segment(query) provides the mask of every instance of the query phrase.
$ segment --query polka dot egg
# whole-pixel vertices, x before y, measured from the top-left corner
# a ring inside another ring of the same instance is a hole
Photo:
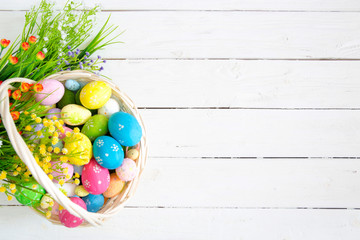
[[[110,177],[109,170],[99,165],[94,158],[92,159],[91,159],[89,163],[84,166],[81,177],[83,186],[84,186],[85,190],[94,195],[96,195],[104,193],[108,187],[110,182]]]
[[[116,173],[119,178],[124,181],[130,181],[134,179],[137,173],[137,169],[135,161],[131,159],[127,158],[125,158],[121,166],[120,167],[116,169]]]
[[[122,112],[117,112],[110,117],[108,124],[109,131],[112,136],[117,140],[119,141],[121,145],[126,146],[133,146],[140,142],[142,135],[142,130],[140,125],[135,117],[128,113]]]
[[[110,99],[112,91],[110,86],[106,83],[101,81],[92,81],[84,86],[81,90],[80,95],[80,101],[83,106],[89,109],[98,109],[105,105],[106,102]]]

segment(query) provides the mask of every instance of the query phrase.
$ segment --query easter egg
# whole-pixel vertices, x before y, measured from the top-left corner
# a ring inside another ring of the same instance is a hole
[[[59,119],[60,117],[61,119],[61,109],[57,108],[53,108],[47,111],[48,116],[47,114],[46,117],[46,118],[51,119],[55,116],[56,117]]]
[[[98,109],[98,114],[106,116],[108,118],[113,114],[120,111],[120,107],[118,101],[113,98],[110,98],[105,104],[105,105]]]
[[[67,105],[71,104],[75,104],[75,94],[74,92],[67,89],[65,89],[65,92],[61,100],[57,103],[57,107],[61,109]]]
[[[135,162],[134,161],[134,160],[127,158],[125,158],[122,164],[119,168],[116,169],[116,173],[119,178],[124,181],[130,181],[134,179],[138,171],[137,172],[137,167]]]
[[[82,171],[84,166],[83,165],[79,166],[77,165],[73,165],[74,168],[74,172],[79,173],[77,174],[82,175]]]
[[[139,158],[139,151],[136,149],[130,149],[128,152],[127,150],[126,157],[131,159],[135,161],[136,160]]]
[[[64,133],[59,132],[59,139],[64,139],[66,136],[66,132],[70,132],[74,131],[70,128],[65,126],[63,126],[64,130]]]
[[[50,161],[51,165],[51,169],[53,170],[51,173],[54,178],[53,177],[53,182],[58,183],[59,180],[63,179],[65,182],[71,179],[73,175],[74,171],[74,166],[68,163],[63,163],[58,161],[54,162],[55,161]],[[67,173],[66,174],[62,172],[65,169],[67,169]],[[67,175],[69,176],[66,176]]]
[[[114,197],[120,193],[125,185],[125,182],[120,179],[117,175],[116,173],[111,173],[110,178],[110,182],[109,186],[105,192],[103,193],[104,197],[109,198],[110,198]]]
[[[108,118],[102,115],[94,115],[88,120],[82,128],[81,132],[87,136],[91,141],[93,141],[98,137],[104,135],[106,135],[108,132]]]
[[[58,147],[60,149],[64,148],[62,147],[64,146],[62,141],[59,141],[54,145],[51,146],[54,148]]]
[[[89,193],[89,192],[85,189],[83,185],[79,185],[81,186],[77,186],[75,189],[75,194],[80,197],[84,197],[90,194]]]
[[[90,212],[95,212],[99,211],[104,204],[104,196],[101,194],[96,195],[90,194],[82,199],[84,200],[84,201],[87,207],[87,210]]]
[[[54,205],[54,201],[50,195],[51,194],[45,194],[41,199],[40,207],[43,209],[46,209],[53,206]]]
[[[37,102],[41,102],[41,105],[47,105],[47,106],[55,104],[60,101],[64,94],[65,90],[64,86],[59,81],[51,79],[45,79],[38,82],[43,85],[43,90],[40,92],[35,94],[35,99]]]
[[[94,158],[92,159],[91,159],[89,163],[85,165],[81,177],[84,188],[90,193],[95,195],[104,193],[105,192],[109,185],[110,181],[110,177],[109,170],[105,168],[104,168],[97,163]]]
[[[62,108],[61,115],[65,123],[71,126],[75,126],[84,124],[91,116],[91,112],[87,109],[81,106],[74,104],[69,104]]]
[[[80,165],[88,164],[92,156],[92,145],[88,137],[81,133],[75,133],[77,134],[73,134],[65,140],[65,147],[68,151],[70,153],[68,157],[71,164]]]
[[[75,101],[77,105],[82,105],[81,100],[80,102],[80,97],[81,89],[77,91],[75,95]]]
[[[136,119],[135,117],[128,113],[122,112],[117,112],[110,117],[108,125],[109,130],[110,134],[124,146],[133,146],[140,142],[142,135],[142,130],[140,125]]]
[[[69,211],[65,209],[61,209],[59,212],[59,219],[61,223],[65,226],[69,228],[73,228],[78,226],[82,224],[84,220],[69,213]],[[70,200],[76,204],[87,210],[85,202],[80,198],[76,197],[70,198]]]
[[[80,83],[75,80],[71,79],[67,79],[69,80],[66,80],[65,85],[66,89],[73,91],[75,91],[79,90],[81,86]]]
[[[51,211],[51,214],[57,216],[59,215],[59,204],[55,201],[54,200],[54,204]]]
[[[24,205],[29,206],[34,206],[40,203],[41,199],[46,192],[44,188],[34,180],[32,180],[28,182],[23,182],[22,185],[16,185],[17,190],[14,195],[18,202]]]
[[[123,161],[124,157],[124,153],[122,148],[120,144],[113,138],[108,136],[99,136],[94,142],[93,151],[94,157],[98,163],[100,165],[105,168],[110,169],[115,169],[121,165]]]
[[[80,100],[83,106],[89,109],[97,109],[103,106],[110,99],[112,91],[110,86],[106,83],[101,81],[92,81],[84,86],[81,90],[80,96]]]
[[[55,186],[62,192],[67,196],[70,197],[77,195],[75,193],[75,189],[77,186],[76,184],[72,183],[64,183],[63,185],[57,184],[59,183],[54,183]]]

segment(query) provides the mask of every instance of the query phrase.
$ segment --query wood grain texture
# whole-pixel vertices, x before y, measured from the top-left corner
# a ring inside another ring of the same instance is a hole
[[[182,108],[211,107],[238,108],[360,108],[360,104],[358,100],[360,93],[360,61],[280,61],[202,60],[111,60],[106,63],[104,74],[112,78],[114,82],[134,100],[139,107],[156,108],[171,108],[178,107]]]
[[[358,127],[360,120],[360,111],[332,110],[327,111],[315,110],[240,110],[236,109],[228,110],[215,110],[211,109],[201,110],[172,110],[141,110],[142,115],[146,124],[150,150],[149,154],[153,157],[360,157],[360,131]]]
[[[136,194],[126,205],[132,207],[190,208],[360,208],[360,164],[358,159],[212,159],[190,158],[150,158]],[[7,201],[5,195],[0,194],[0,205],[20,205],[16,200]]]
[[[92,239],[114,239],[114,236],[132,240],[143,239],[196,239],[200,240],[231,239],[242,239],[246,240],[263,239],[265,235],[267,240],[289,239],[296,240],[341,239],[356,240],[360,232],[359,228],[360,222],[359,211],[349,210],[343,211],[335,210],[277,210],[255,209],[246,210],[240,209],[167,209],[127,208],[101,228],[87,228],[65,229],[59,226],[55,226],[36,215],[29,209],[25,207],[0,208],[0,215],[8,217],[0,217],[0,224],[7,227],[2,229],[2,236],[8,236],[6,238],[35,240],[39,240],[39,231],[42,235],[49,236],[54,240],[87,238]],[[22,226],[20,232],[18,226]]]
[[[203,59],[212,58],[229,59],[227,58],[255,59],[360,59],[360,29],[358,23],[360,19],[360,13],[347,13],[329,12],[325,13],[311,12],[300,12],[296,13],[282,12],[167,12],[144,12],[113,12],[111,22],[120,25],[120,29],[127,31],[120,38],[126,44],[118,44],[108,48],[100,53],[103,57],[110,58],[174,58],[178,59],[199,58]],[[11,12],[5,11],[0,14],[0,29],[7,38],[14,40],[22,28],[23,12]],[[104,22],[109,13],[100,13],[98,21]],[[6,20],[11,18],[13,22],[10,26]],[[12,29],[17,29],[18,33]]]
[[[92,6],[99,3],[103,10],[186,10],[226,10],[275,11],[360,11],[360,3],[355,0],[345,0],[341,1],[335,0],[305,0],[301,1],[291,0],[276,0],[272,1],[262,0],[200,0],[196,1],[186,0],[181,1],[169,0],[154,0],[150,1],[146,0],[136,0],[132,1],[122,0],[86,0],[86,6]],[[0,10],[27,10],[34,4],[40,2],[40,0],[27,1],[19,0],[14,0],[0,6]],[[67,0],[57,0],[56,3],[60,6],[64,4]]]

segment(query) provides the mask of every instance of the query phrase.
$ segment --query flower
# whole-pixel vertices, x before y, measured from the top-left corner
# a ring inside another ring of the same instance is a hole
[[[14,198],[10,195],[8,195],[7,198],[8,201],[10,201]]]
[[[29,83],[22,82],[20,88],[21,91],[24,92],[28,92],[29,91],[31,86],[30,85]]]
[[[0,149],[1,147],[3,144],[3,143],[0,139]]]
[[[30,46],[29,43],[25,42],[24,41],[21,45],[21,47],[24,51],[28,50]]]
[[[46,54],[48,52],[47,48],[43,48],[43,52]]]
[[[21,114],[17,111],[13,111],[15,112],[11,112],[11,115],[14,121],[18,120],[20,115]]]
[[[15,56],[10,55],[9,60],[10,64],[14,65],[18,63],[18,58]]]
[[[44,60],[45,56],[43,52],[41,51],[39,51],[36,56],[36,59],[41,61]]]
[[[43,91],[43,85],[39,83],[37,83],[33,88],[35,92],[39,92]]]
[[[1,39],[0,42],[1,48],[3,49],[7,47],[10,43],[10,40],[5,39]]]
[[[28,40],[30,43],[30,44],[34,44],[37,40],[38,39],[34,36],[30,36]]]
[[[48,41],[49,40],[48,37],[44,37],[43,39],[44,41]]]
[[[21,98],[22,94],[20,90],[19,89],[15,90],[12,94],[12,98],[15,100],[19,100]]]

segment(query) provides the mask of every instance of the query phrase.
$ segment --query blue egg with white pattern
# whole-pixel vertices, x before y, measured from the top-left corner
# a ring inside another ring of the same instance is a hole
[[[104,204],[104,197],[102,194],[96,195],[90,194],[82,198],[84,201],[86,205],[87,209],[87,211],[92,212],[98,212]]]
[[[55,145],[52,145],[53,148],[56,148],[57,147],[61,149],[64,147],[63,143],[60,139]]]
[[[111,116],[108,123],[108,126],[110,134],[118,141],[119,141],[121,145],[130,147],[135,145],[140,142],[142,135],[142,131],[141,127],[139,123],[135,117],[128,113],[122,112],[118,112],[111,115]]]
[[[69,80],[66,80],[65,85],[66,89],[73,91],[75,91],[79,90],[81,86],[80,83],[75,80],[71,79],[67,79]]]
[[[100,136],[95,139],[93,146],[93,151],[94,157],[98,164],[105,168],[112,170],[118,168],[122,164],[124,157],[124,152],[122,146],[113,138],[109,136]]]

